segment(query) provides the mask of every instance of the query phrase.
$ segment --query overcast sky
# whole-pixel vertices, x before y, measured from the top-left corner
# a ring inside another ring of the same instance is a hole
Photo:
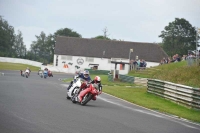
[[[82,35],[83,38],[89,38],[94,37],[99,35],[103,35],[103,30],[107,26],[109,38],[114,39],[120,39],[125,41],[140,42],[161,42],[162,40],[158,36],[164,28],[168,23],[173,21],[177,18],[184,18],[192,24],[192,26],[199,27],[200,29],[200,0],[0,0],[0,15],[12,26],[14,26],[16,33],[18,29],[22,32],[25,45],[29,49],[32,41],[36,40],[35,35],[40,35],[41,31],[43,31],[47,34],[54,34],[58,29],[65,28],[69,28],[78,33]]]

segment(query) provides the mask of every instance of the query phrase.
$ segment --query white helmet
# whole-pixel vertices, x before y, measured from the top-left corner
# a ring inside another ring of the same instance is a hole
[[[100,83],[101,82],[101,78],[98,76],[97,75],[94,79],[95,83]]]
[[[89,77],[89,71],[87,70],[86,69],[83,73],[84,77],[87,78]]]

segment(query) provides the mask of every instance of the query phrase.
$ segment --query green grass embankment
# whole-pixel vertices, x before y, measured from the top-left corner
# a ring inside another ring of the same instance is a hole
[[[108,76],[106,75],[97,75],[101,77],[102,83],[104,85],[103,88],[103,92],[112,95],[130,102],[156,111],[171,115],[175,115],[179,117],[183,118],[196,122],[200,123],[200,110],[190,109],[186,107],[175,103],[160,97],[153,94],[147,93],[147,87],[142,86],[128,83],[120,82],[121,81],[113,82],[109,82],[108,80]],[[92,80],[96,75],[91,75]],[[68,82],[72,80],[73,79],[69,79],[65,81]]]
[[[181,62],[166,64],[151,68],[147,68],[146,70],[132,71],[128,74],[128,75],[136,77],[143,77],[147,78],[158,79],[175,83],[180,84],[181,84],[193,87],[200,88],[200,66],[194,66],[196,65],[190,66],[188,66],[186,61],[183,61]]]
[[[12,63],[4,62],[0,62],[0,70],[26,70],[27,67],[29,67],[31,71],[37,71],[41,68],[39,67],[37,67],[29,65],[17,63]]]

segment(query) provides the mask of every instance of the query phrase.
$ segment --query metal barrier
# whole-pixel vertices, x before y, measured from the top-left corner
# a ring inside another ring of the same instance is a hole
[[[133,83],[134,83],[134,77],[130,76],[123,75],[119,74],[119,77],[120,81],[124,82]]]
[[[118,79],[123,82],[134,83],[134,77],[130,76],[122,75],[120,73]],[[108,75],[108,81],[113,82],[114,81],[113,76],[114,75]]]
[[[108,75],[108,80],[109,82],[113,82],[114,80],[113,79],[113,75]]]
[[[88,69],[84,69],[87,70],[91,73],[89,74],[102,75],[109,75],[107,74],[111,71],[105,70],[100,70]]]
[[[154,79],[148,79],[147,86],[148,87],[147,90],[149,93],[152,93],[165,98],[176,102],[190,107],[193,108],[200,109],[200,88],[193,88],[188,86],[177,84],[172,83],[170,82]]]

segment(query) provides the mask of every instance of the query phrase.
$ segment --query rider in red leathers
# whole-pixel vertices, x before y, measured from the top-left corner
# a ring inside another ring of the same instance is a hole
[[[84,95],[88,93],[90,91],[90,87],[92,87],[91,84],[97,84],[99,89],[99,94],[103,93],[102,92],[101,78],[98,76],[96,76],[89,86],[87,88],[80,92],[78,96],[79,102],[81,102]],[[92,100],[96,100],[96,96],[95,95],[92,99]]]

